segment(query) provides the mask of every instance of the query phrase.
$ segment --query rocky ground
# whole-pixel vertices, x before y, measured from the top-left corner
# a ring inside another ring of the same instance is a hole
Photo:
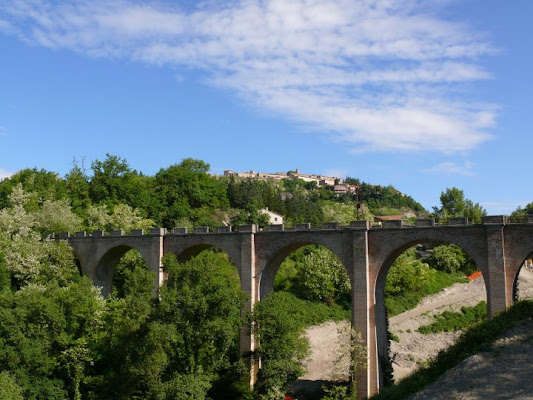
[[[458,366],[448,371],[432,384],[410,398],[410,400],[483,400],[487,399],[496,400],[510,399],[517,400],[533,400],[533,379],[531,379],[531,361],[533,357],[533,320],[530,320],[507,332],[504,336],[497,340],[490,351],[474,355],[465,360]]]
[[[433,385],[414,399],[463,399],[467,400],[482,399],[533,399],[533,380],[519,384],[519,380],[527,376],[526,372],[531,371],[530,362],[533,357],[533,335],[533,322],[502,339],[494,351],[485,354],[473,356]],[[389,328],[400,340],[391,342],[391,352],[393,359],[394,378],[398,380],[412,372],[420,365],[443,349],[454,343],[460,333],[448,333],[424,335],[416,332],[417,328],[432,321],[432,315],[448,310],[457,311],[463,306],[472,306],[487,298],[483,278],[481,277],[469,283],[453,285],[439,293],[424,299],[418,307],[390,319]],[[347,337],[348,323],[327,322],[319,326],[310,327],[306,333],[311,345],[311,357],[306,361],[307,373],[294,388],[298,390],[311,391],[320,387],[324,382],[345,379],[348,365],[343,337]],[[533,272],[523,269],[519,280],[520,298],[533,298]],[[500,379],[505,385],[520,385],[513,392],[507,390],[500,394],[496,393],[497,388],[503,386],[497,383]],[[299,400],[306,399],[321,398],[310,394],[299,394]],[[460,378],[458,382],[449,387],[445,385],[455,377]],[[489,376],[489,368],[497,366],[492,376],[493,382]],[[528,344],[530,353],[520,347],[524,343]],[[472,394],[466,394],[470,389]]]

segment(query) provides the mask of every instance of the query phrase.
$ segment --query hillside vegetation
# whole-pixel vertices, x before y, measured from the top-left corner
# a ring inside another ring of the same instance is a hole
[[[31,211],[43,206],[56,209],[60,206],[65,217],[67,208],[77,217],[49,227],[54,231],[84,229],[92,232],[97,226],[112,227],[127,230],[152,226],[160,226],[171,228],[177,226],[218,226],[225,222],[233,225],[255,223],[262,227],[268,224],[268,219],[258,211],[266,208],[283,216],[287,226],[306,221],[317,227],[325,222],[338,222],[345,224],[358,218],[372,219],[375,214],[397,214],[403,211],[411,214],[424,213],[423,207],[408,196],[402,194],[391,186],[384,187],[360,183],[360,200],[363,205],[358,214],[356,199],[352,194],[340,196],[335,194],[332,187],[320,188],[313,182],[289,179],[278,181],[231,177],[216,177],[209,174],[210,165],[200,160],[184,159],[179,163],[161,169],[153,176],[146,175],[132,168],[124,158],[107,154],[105,161],[95,160],[88,169],[78,163],[63,178],[50,170],[25,169],[0,182],[0,209],[9,205],[8,196],[18,184],[25,192],[33,195],[26,207]]]

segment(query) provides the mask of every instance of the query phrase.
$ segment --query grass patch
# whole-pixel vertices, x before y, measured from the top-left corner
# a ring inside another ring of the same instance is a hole
[[[375,400],[399,400],[417,392],[434,381],[448,370],[456,366],[463,360],[477,353],[489,350],[494,341],[506,331],[522,321],[533,317],[533,300],[524,300],[516,303],[510,308],[491,319],[474,326],[463,333],[456,344],[441,352],[424,367],[402,380],[397,384],[385,388],[377,395],[371,398]]]
[[[460,330],[464,330],[476,324],[481,322],[487,318],[487,305],[484,300],[473,307],[461,307],[461,312],[454,312],[446,311],[435,316],[435,321],[430,324],[419,327],[417,331],[424,334],[447,332],[452,332]]]
[[[270,295],[277,298],[277,301],[281,302],[290,315],[300,328],[305,328],[309,326],[318,325],[327,321],[335,321],[350,320],[350,311],[337,304],[328,305],[324,303],[300,299],[295,295],[289,292],[281,291],[279,292],[275,292]]]
[[[437,293],[447,287],[459,282],[466,283],[468,279],[461,273],[447,273],[435,269],[432,278],[428,280],[426,284],[416,290],[405,291],[397,295],[389,295],[385,296],[385,304],[388,316],[391,317],[409,310],[415,308],[424,297],[430,295]]]

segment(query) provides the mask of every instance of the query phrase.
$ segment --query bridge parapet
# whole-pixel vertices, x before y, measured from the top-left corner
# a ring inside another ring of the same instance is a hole
[[[338,230],[339,228],[339,223],[337,222],[327,222],[323,224],[322,227],[323,230]]]
[[[383,227],[381,228],[402,228],[403,224],[403,221],[401,220],[391,220],[389,221],[383,221],[381,226]]]
[[[365,220],[366,221],[351,221],[349,227],[353,229],[366,229],[366,230],[370,229],[370,222]]]
[[[468,225],[469,223],[469,219],[466,217],[453,217],[447,219],[447,225],[451,226],[458,225]]]
[[[267,227],[267,231],[284,231],[285,229],[284,224],[276,224],[274,225],[270,225]]]
[[[505,215],[498,215],[496,216],[487,216],[483,217],[483,224],[500,224],[505,225],[508,221],[508,217]]]
[[[220,226],[211,230],[209,226],[198,226],[193,228],[192,233],[187,227],[176,227],[168,230],[165,228],[152,228],[147,232],[142,229],[137,229],[127,233],[122,230],[112,230],[108,232],[101,230],[95,230],[90,234],[85,231],[81,231],[73,233],[67,232],[63,232],[57,235],[50,233],[46,235],[47,238],[67,240],[73,238],[77,239],[84,238],[134,236],[147,236],[149,235],[164,236],[168,234],[173,235],[208,234],[229,234],[241,232],[251,232],[255,233],[263,231],[269,232],[314,231],[319,231],[344,230],[348,229],[355,230],[365,230],[385,228],[391,229],[398,228],[406,229],[458,227],[469,225],[473,225],[472,221],[465,217],[448,218],[446,224],[440,224],[436,223],[434,218],[416,219],[412,225],[403,220],[384,221],[378,225],[374,225],[367,221],[351,221],[348,226],[341,225],[337,222],[327,222],[318,227],[312,227],[310,223],[297,223],[291,228],[286,228],[284,224],[270,225],[261,230],[254,224],[235,226]],[[509,224],[509,217],[504,215],[483,216],[483,225],[504,225]],[[527,223],[533,223],[533,215],[529,215]]]
[[[435,219],[433,218],[429,218],[425,219],[417,219],[415,222],[415,227],[434,227],[435,225]]]
[[[210,232],[209,227],[210,226],[197,226],[199,227],[194,227],[194,233],[197,234],[208,233]]]
[[[257,231],[257,225],[255,224],[250,224],[246,225],[240,225],[237,227],[237,231],[240,232],[252,232],[252,233]]]
[[[311,228],[311,224],[309,223],[296,223],[295,225],[294,223],[294,228],[292,228],[296,231],[306,230],[310,230]]]

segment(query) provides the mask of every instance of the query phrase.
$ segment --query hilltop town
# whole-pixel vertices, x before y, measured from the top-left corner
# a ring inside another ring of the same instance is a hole
[[[302,180],[306,182],[316,182],[317,187],[333,187],[333,191],[338,195],[353,194],[357,194],[358,186],[345,183],[343,178],[312,174],[302,174],[298,168],[294,171],[288,171],[287,173],[281,172],[277,172],[273,173],[269,172],[256,172],[252,170],[248,172],[241,172],[241,173],[230,170],[224,170],[224,176],[228,177],[234,176],[242,178],[249,178],[261,180],[280,180],[285,179]]]

